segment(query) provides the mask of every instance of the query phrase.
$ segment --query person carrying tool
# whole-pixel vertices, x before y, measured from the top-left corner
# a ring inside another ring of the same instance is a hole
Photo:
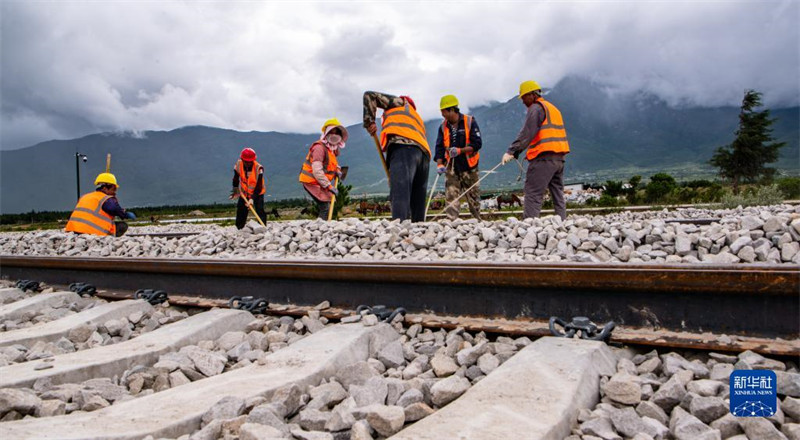
[[[333,182],[335,178],[341,179],[342,171],[338,163],[338,156],[344,147],[349,135],[346,129],[335,117],[326,121],[322,126],[320,139],[311,144],[299,176],[299,180],[305,189],[314,200],[317,206],[319,219],[328,220],[332,197],[338,195],[338,191]]]
[[[482,145],[480,130],[474,117],[460,113],[458,100],[453,94],[441,97],[440,104],[441,113],[444,119],[438,130],[434,159],[437,163],[437,174],[445,174],[446,180],[445,198],[448,203],[446,213],[450,221],[458,218],[459,209],[458,205],[450,203],[464,191],[472,187],[465,196],[471,215],[480,221],[480,191],[479,186],[475,185],[479,178],[478,172],[479,152]]]
[[[96,187],[95,191],[87,194],[80,198],[65,227],[65,231],[83,234],[89,234],[105,236],[112,235],[118,237],[122,236],[128,229],[127,223],[120,221],[114,221],[114,216],[124,219],[135,220],[136,216],[133,212],[127,211],[120,206],[116,197],[118,186],[116,178],[112,173],[102,173],[97,176],[94,183]]]
[[[363,125],[369,134],[375,136],[377,129],[375,121],[377,108],[383,109],[380,143],[381,150],[386,152],[386,161],[390,186],[390,195],[392,218],[404,220],[409,219],[413,222],[425,221],[425,215],[427,183],[431,153],[426,137],[424,122],[417,112],[414,101],[408,96],[396,96],[367,90],[363,96]]]
[[[243,229],[246,223],[249,208],[248,205],[254,205],[258,217],[262,224],[266,222],[266,214],[264,208],[264,196],[265,192],[264,169],[262,165],[256,161],[256,152],[252,149],[247,147],[242,150],[239,158],[234,167],[234,173],[232,183],[233,188],[230,197],[232,199],[239,197],[237,204],[236,217],[235,224],[238,229]]]
[[[524,218],[534,218],[539,216],[545,190],[549,189],[554,205],[555,212],[563,219],[567,218],[563,184],[563,174],[566,154],[570,152],[566,132],[561,113],[554,105],[542,97],[541,89],[537,82],[531,80],[520,83],[519,97],[527,108],[526,118],[518,135],[502,158],[503,165],[516,159],[523,150],[527,149],[526,157],[529,162],[524,189]]]

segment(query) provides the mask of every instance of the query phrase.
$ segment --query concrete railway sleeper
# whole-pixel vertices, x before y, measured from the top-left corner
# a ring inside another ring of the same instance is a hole
[[[56,371],[70,355],[53,356],[53,368],[35,369],[48,363],[29,362],[0,368],[0,438],[87,438],[258,439],[262,438],[321,439],[532,438],[582,440],[634,438],[638,440],[676,438],[797,438],[800,417],[800,377],[795,354],[789,361],[765,357],[750,351],[731,354],[703,351],[663,352],[614,348],[597,341],[545,337],[532,342],[526,337],[497,336],[503,331],[473,333],[458,327],[447,330],[422,327],[419,315],[396,315],[389,325],[365,308],[360,316],[348,317],[346,312],[335,312],[326,301],[314,309],[269,305],[268,313],[305,313],[299,320],[285,316],[257,316],[239,310],[210,310],[136,339],[168,334],[193,319],[220,313],[244,313],[238,324],[225,318],[218,337],[205,337],[190,344],[179,344],[140,364],[117,365],[101,374]],[[742,420],[720,412],[727,407],[726,377],[732,369],[773,369],[779,378],[780,411],[772,417]],[[93,350],[120,350],[135,340]],[[333,325],[326,317],[358,322]],[[214,370],[199,371],[197,358],[201,364]],[[797,339],[785,342],[796,348]]]
[[[67,414],[77,411],[92,411],[158,392],[257,363],[264,364],[266,356],[302,339],[309,334],[322,330],[328,321],[324,318],[310,316],[296,322],[292,317],[254,318],[247,312],[217,310],[204,313],[210,315],[216,314],[219,321],[228,323],[223,328],[216,325],[216,331],[204,333],[206,338],[190,345],[171,344],[170,350],[156,357],[140,353],[134,366],[122,371],[109,364],[87,363],[80,373],[92,373],[92,378],[79,383],[63,381],[63,376],[42,374],[28,389],[40,399],[40,409],[32,414],[37,417]],[[191,318],[199,322],[216,319],[199,314]],[[163,332],[174,332],[181,331],[166,326]],[[65,361],[56,357],[53,361],[57,365]],[[114,350],[122,356],[128,356],[123,350]],[[87,352],[87,356],[94,357],[97,353]],[[77,374],[72,376],[81,379],[87,377]],[[199,326],[193,324],[194,330],[201,331]],[[16,373],[0,370],[0,374]],[[224,330],[231,330],[216,338]]]
[[[143,301],[131,300],[108,302],[104,299],[79,297],[76,293],[66,292],[39,293],[1,307],[9,319],[3,321],[4,332],[0,332],[0,366],[51,358],[57,355],[71,353],[132,340],[141,335],[159,328],[163,325],[179,321],[187,317],[188,313],[168,307],[154,308]]]

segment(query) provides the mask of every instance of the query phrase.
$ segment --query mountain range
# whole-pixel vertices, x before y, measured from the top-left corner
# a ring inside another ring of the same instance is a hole
[[[243,146],[254,147],[267,172],[268,201],[305,195],[297,180],[299,171],[310,145],[319,135],[270,132],[244,132],[204,126],[188,126],[169,131],[147,131],[139,133],[101,133],[70,140],[51,140],[21,149],[0,152],[0,213],[13,213],[72,209],[76,199],[75,152],[88,155],[88,161],[81,164],[81,192],[88,192],[97,173],[104,171],[106,153],[112,154],[112,171],[120,181],[119,199],[124,206],[177,205],[226,202],[230,190],[234,164]],[[663,170],[678,178],[713,176],[714,172],[707,163],[716,148],[733,140],[738,121],[738,107],[671,107],[664,100],[647,93],[612,93],[603,85],[581,77],[566,77],[545,94],[563,113],[571,148],[565,174],[566,181],[603,181],[610,178],[625,179],[636,174],[646,177]],[[519,130],[526,109],[515,96],[509,100],[469,109],[480,125],[484,142],[480,166],[483,171],[494,167]],[[348,126],[350,138],[340,157],[341,164],[350,167],[347,183],[352,185],[351,198],[367,194],[386,194],[388,189],[373,141],[359,125]],[[800,107],[771,109],[774,137],[787,143],[776,166],[786,174],[800,173]],[[518,188],[519,166],[508,164],[482,181],[482,189]],[[429,143],[433,146],[441,119],[426,121]],[[316,129],[320,121],[310,121],[309,126]],[[430,186],[433,181],[435,167],[431,167]]]

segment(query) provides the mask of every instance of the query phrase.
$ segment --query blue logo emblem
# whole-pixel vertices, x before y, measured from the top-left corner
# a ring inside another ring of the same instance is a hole
[[[776,374],[769,370],[734,370],[730,376],[730,413],[737,417],[770,417],[777,411],[777,385]]]

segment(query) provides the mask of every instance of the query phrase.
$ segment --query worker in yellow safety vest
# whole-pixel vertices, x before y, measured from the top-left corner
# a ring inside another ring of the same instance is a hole
[[[460,113],[458,98],[452,94],[441,97],[440,104],[440,110],[444,119],[438,130],[434,159],[437,163],[437,173],[446,175],[445,188],[445,196],[447,204],[446,213],[449,219],[453,220],[458,218],[459,209],[457,204],[451,203],[466,190],[471,188],[465,196],[470,212],[474,218],[480,220],[480,189],[477,183],[479,181],[478,166],[482,142],[480,130],[474,117]]]
[[[534,81],[526,81],[520,84],[519,97],[527,108],[526,116],[522,129],[503,156],[502,163],[507,163],[517,158],[522,151],[527,149],[526,157],[529,162],[525,181],[524,218],[534,218],[539,216],[543,201],[544,192],[549,189],[553,202],[555,211],[562,219],[566,219],[566,208],[563,185],[563,175],[566,155],[570,152],[567,136],[561,112],[551,103],[542,97],[541,87]]]
[[[425,211],[427,183],[431,157],[431,151],[427,141],[424,122],[417,112],[415,102],[408,96],[395,96],[379,92],[367,91],[363,97],[363,125],[370,135],[377,134],[376,117],[377,108],[383,109],[380,146],[386,157],[390,183],[391,218],[417,222],[425,220]]]
[[[89,234],[105,236],[122,236],[128,229],[127,223],[113,220],[115,216],[124,219],[136,219],[135,214],[122,208],[116,197],[118,186],[116,177],[110,173],[100,173],[94,181],[96,189],[80,198],[65,227],[65,231],[83,234]]]
[[[327,221],[332,196],[338,195],[338,191],[333,182],[337,176],[340,180],[342,176],[341,168],[338,163],[338,157],[348,138],[348,131],[335,117],[326,121],[322,126],[320,139],[312,143],[304,162],[299,177],[299,181],[316,202],[319,218]]]

